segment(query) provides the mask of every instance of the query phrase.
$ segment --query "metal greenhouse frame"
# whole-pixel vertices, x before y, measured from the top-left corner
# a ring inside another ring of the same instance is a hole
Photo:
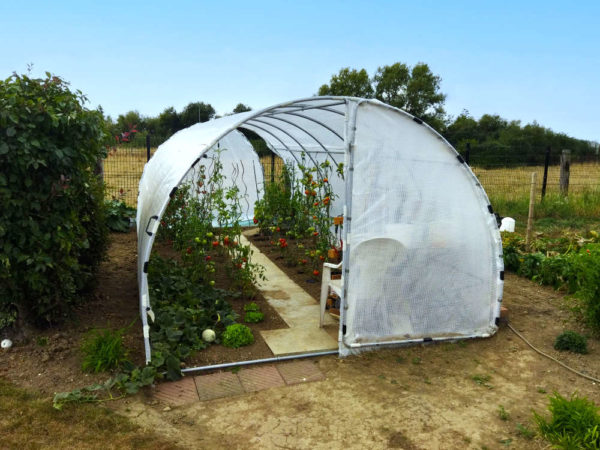
[[[265,109],[227,116],[181,130],[160,146],[145,168],[140,183],[137,218],[138,246],[138,282],[147,362],[151,359],[148,318],[154,316],[148,288],[147,267],[157,230],[170,198],[200,158],[237,132],[236,139],[228,143],[246,149],[236,154],[256,158],[252,148],[236,130],[242,127],[258,134],[283,161],[300,164],[301,155],[306,155],[308,163],[316,167],[326,160],[344,164],[345,177],[331,182],[337,197],[330,207],[332,215],[344,215],[341,311],[338,338],[340,356],[377,346],[490,336],[497,331],[503,287],[502,245],[495,216],[486,194],[474,174],[453,147],[427,124],[403,111],[371,99],[329,96],[308,98],[279,104]]]

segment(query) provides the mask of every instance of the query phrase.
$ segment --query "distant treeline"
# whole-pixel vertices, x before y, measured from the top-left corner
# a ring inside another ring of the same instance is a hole
[[[555,132],[536,123],[529,124],[522,126],[520,121],[508,121],[497,115],[483,115],[478,121],[465,112],[451,122],[442,133],[447,140],[462,154],[466,154],[467,144],[470,143],[470,165],[488,166],[535,165],[544,163],[546,148],[551,147],[551,164],[557,164],[563,149],[571,150],[572,161],[584,161],[595,160],[598,155],[598,143],[574,138],[562,133]]]
[[[562,148],[571,150],[573,161],[596,160],[598,150],[598,143],[577,139],[562,133],[555,132],[536,123],[521,125],[520,121],[509,121],[498,116],[485,114],[478,121],[468,114],[464,111],[461,115],[436,127],[441,133],[461,154],[465,155],[468,142],[470,146],[470,164],[489,167],[502,166],[544,164],[546,148],[551,147],[551,164],[558,163]],[[155,147],[163,142],[176,132],[199,122],[205,122],[217,116],[212,105],[202,102],[189,103],[180,113],[171,106],[155,117],[142,116],[135,110],[119,116],[115,122],[109,116],[108,121],[111,133],[117,142],[136,146],[145,146],[146,134],[150,135],[151,146]],[[259,136],[249,131],[242,130],[250,140],[259,154],[263,156],[271,152]],[[231,113],[237,113],[252,110],[249,106],[239,103]]]

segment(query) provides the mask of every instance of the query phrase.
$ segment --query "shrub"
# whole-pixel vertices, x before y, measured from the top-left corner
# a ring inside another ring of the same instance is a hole
[[[256,323],[260,322],[264,320],[264,313],[263,313],[259,311],[247,311],[245,315],[244,321],[247,323]]]
[[[243,346],[252,344],[254,342],[254,338],[251,330],[247,326],[240,324],[235,324],[227,327],[222,337],[222,342],[224,346],[233,348],[237,348]]]
[[[587,339],[583,336],[575,332],[571,331],[565,331],[558,336],[555,341],[554,346],[555,350],[566,351],[570,351],[575,353],[586,354],[587,352]]]
[[[86,99],[80,91],[72,92],[62,79],[47,74],[45,79],[34,79],[16,74],[0,83],[0,205],[0,311],[17,310],[20,322],[25,320],[41,324],[55,321],[65,316],[84,290],[93,284],[95,273],[106,247],[107,235],[104,214],[104,194],[102,184],[93,173],[96,161],[105,156],[104,142],[107,136],[101,112],[84,108]]]
[[[549,409],[551,416],[548,420],[534,412],[534,419],[538,426],[541,435],[558,448],[569,449],[600,449],[600,419],[597,406],[585,397],[579,397],[574,394],[569,400],[556,393],[550,399]]]
[[[100,372],[107,371],[118,368],[127,358],[127,353],[122,340],[123,330],[116,331],[107,329],[95,330],[88,334],[81,347],[84,357],[82,365],[82,370],[90,372]]]

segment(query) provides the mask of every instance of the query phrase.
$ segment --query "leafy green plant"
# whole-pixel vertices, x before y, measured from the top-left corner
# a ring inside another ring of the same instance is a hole
[[[135,218],[136,212],[135,208],[132,208],[128,206],[122,201],[114,199],[106,202],[106,222],[109,229],[115,232],[128,232],[131,228],[131,218]]]
[[[499,405],[498,409],[498,413],[499,417],[502,421],[508,421],[510,417],[510,415],[506,410],[503,405]]]
[[[254,302],[251,302],[244,305],[244,311],[248,312],[255,311],[260,311],[260,307]]]
[[[103,372],[118,368],[127,359],[127,352],[123,344],[123,335],[124,329],[119,330],[103,329],[101,330],[92,330],[86,337],[81,347],[83,355],[82,370],[90,372]]]
[[[254,338],[251,330],[247,326],[240,324],[235,324],[227,327],[224,332],[222,337],[222,341],[223,345],[227,347],[236,348],[252,344],[254,342]]]
[[[548,407],[550,418],[545,418],[533,411],[534,419],[542,436],[557,447],[565,449],[600,449],[600,417],[597,406],[585,397],[580,397],[574,393],[569,400],[555,392],[551,398]]]
[[[69,312],[72,305],[81,300],[83,292],[93,284],[96,272],[107,244],[107,231],[104,214],[104,191],[101,181],[93,174],[97,161],[105,156],[108,135],[102,112],[85,108],[86,98],[80,91],[71,92],[67,82],[46,72],[45,78],[37,79],[15,74],[0,83],[0,205],[0,311],[6,311],[16,307],[19,320],[45,324],[63,319]]]
[[[570,351],[576,353],[584,354],[588,353],[587,346],[587,339],[583,336],[573,331],[565,331],[558,336],[555,341],[554,346],[555,350],[566,351]]]
[[[245,313],[244,321],[247,323],[256,323],[260,322],[264,320],[264,313],[263,313],[259,311],[249,311]]]

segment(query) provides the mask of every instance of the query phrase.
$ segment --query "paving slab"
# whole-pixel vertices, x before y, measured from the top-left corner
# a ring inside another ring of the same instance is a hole
[[[328,331],[317,327],[302,328],[300,327],[275,330],[265,330],[259,331],[271,350],[276,355],[287,355],[299,353],[318,351],[334,350],[338,349],[338,342],[329,335]]]
[[[334,350],[338,348],[336,332],[331,329],[339,327],[338,323],[326,313],[323,324],[327,326],[327,331],[319,327],[319,321],[320,309],[318,301],[288,277],[283,271],[242,235],[240,241],[245,245],[250,245],[253,251],[253,261],[262,265],[265,269],[266,280],[258,286],[263,295],[289,327],[285,329],[260,331],[263,338],[274,355],[284,355],[312,351]],[[244,234],[256,234],[253,229]]]
[[[210,400],[218,398],[227,397],[243,394],[245,392],[237,375],[230,372],[219,372],[217,373],[199,376],[194,377],[195,384],[198,398],[203,401]]]
[[[262,366],[247,369],[242,369],[238,374],[241,383],[246,392],[254,392],[275,387],[285,386],[285,382],[276,367],[272,365]]]
[[[309,360],[300,360],[287,363],[283,363],[276,365],[279,372],[287,385],[291,385],[315,381],[320,381],[325,379],[325,375],[321,371],[315,361]]]
[[[158,384],[155,390],[154,395],[156,398],[167,403],[177,406],[197,401],[199,399],[193,377],[185,377],[178,381],[162,383]]]

